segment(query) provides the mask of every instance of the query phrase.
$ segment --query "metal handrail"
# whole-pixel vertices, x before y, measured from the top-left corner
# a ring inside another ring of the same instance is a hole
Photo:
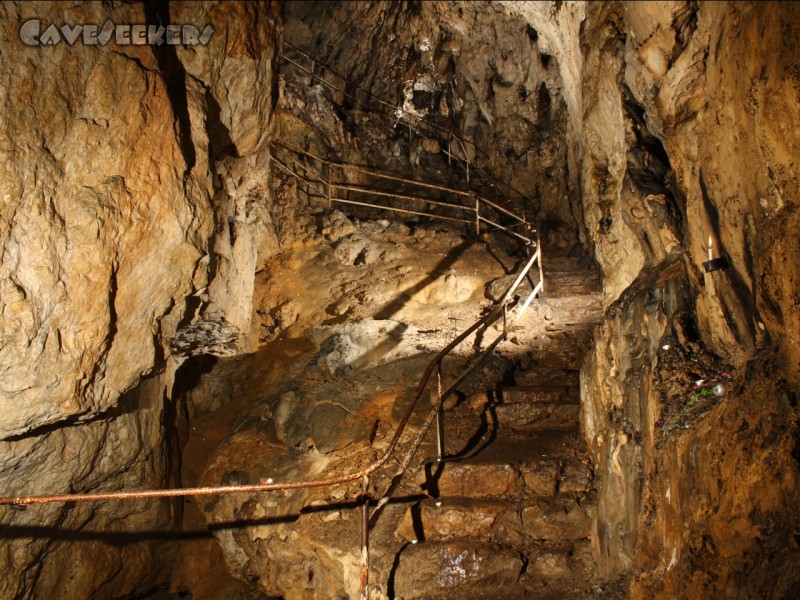
[[[475,222],[478,233],[483,222],[503,231],[507,234],[529,244],[534,244],[532,239],[485,217],[478,206],[482,204],[511,218],[517,222],[514,226],[522,225],[530,235],[537,233],[523,216],[518,215],[493,201],[469,191],[459,190],[445,186],[387,174],[361,166],[330,160],[301,149],[285,141],[276,138],[272,143],[301,157],[316,161],[330,169],[337,168],[346,171],[368,175],[376,179],[409,184],[425,189],[439,191],[474,200],[475,206],[468,206],[424,197],[377,190],[345,183],[334,182],[329,179],[326,183],[320,177],[312,179],[293,170],[279,159],[272,157],[280,167],[307,183],[317,192],[328,201],[369,207],[462,222]],[[456,210],[464,211],[474,215],[474,220],[467,220],[430,213],[399,208],[334,196],[331,189],[339,189],[425,203],[444,206]],[[328,190],[325,193],[310,184],[315,183]],[[309,168],[292,159],[293,162],[308,172]]]
[[[507,335],[509,327],[520,318],[531,301],[543,289],[540,279],[520,309],[509,322],[507,315],[509,305],[517,305],[513,294],[536,262],[540,263],[541,249],[538,247],[495,307],[460,334],[436,355],[428,364],[386,450],[380,458],[357,472],[337,477],[276,483],[271,478],[252,485],[217,486],[129,491],[0,497],[0,505],[10,505],[24,509],[27,505],[64,502],[115,501],[139,499],[255,493],[285,490],[329,487],[360,481],[359,497],[361,504],[360,550],[361,554],[360,578],[361,598],[365,600],[369,598],[369,538],[370,520],[376,517],[388,502],[419,449],[434,419],[439,419],[439,460],[444,459],[443,418],[443,402],[489,355]],[[396,450],[416,405],[427,387],[434,370],[437,371],[437,401],[409,446],[388,486],[370,515],[369,476],[386,464]],[[446,390],[442,392],[441,377],[441,365],[444,358],[470,335],[482,328],[487,328],[503,317],[503,332],[477,357]]]
[[[294,481],[278,483],[270,481],[264,481],[257,484],[129,491],[22,496],[0,497],[0,505],[10,505],[23,506],[46,503],[67,502],[103,501],[160,497],[201,496],[234,493],[250,493],[332,486],[357,481],[371,474],[385,464],[397,446],[407,423],[434,370],[445,356],[479,328],[490,326],[502,316],[510,301],[512,296],[534,263],[538,261],[540,253],[538,248],[518,275],[501,300],[497,302],[495,308],[473,324],[442,349],[428,364],[412,398],[386,450],[382,456],[362,470],[348,475],[314,480]],[[469,367],[443,394],[443,398],[449,395],[476,367],[478,363]],[[537,285],[531,295],[538,293],[540,285]],[[519,311],[517,318],[523,313]],[[503,334],[507,333],[507,326]],[[500,342],[496,340],[494,345]]]

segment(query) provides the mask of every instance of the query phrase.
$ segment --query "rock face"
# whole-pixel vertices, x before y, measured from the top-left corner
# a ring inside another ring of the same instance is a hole
[[[799,585],[795,568],[797,547],[782,531],[798,532],[795,514],[797,461],[790,456],[796,433],[796,388],[800,372],[796,349],[797,311],[787,291],[797,289],[797,251],[786,244],[797,235],[797,187],[791,158],[798,144],[798,61],[791,49],[799,22],[794,6],[672,3],[626,4],[615,9],[588,5],[583,25],[585,73],[583,86],[584,226],[604,272],[606,320],[582,374],[585,436],[593,448],[601,479],[596,550],[610,573],[633,572],[632,597],[762,596],[783,597]],[[709,245],[729,262],[724,270],[704,274],[702,263],[709,259]],[[780,533],[769,523],[782,522]]]
[[[659,573],[636,576],[633,591],[639,595],[688,596],[759,588],[777,596],[793,584],[786,579],[771,583],[764,568],[746,584],[725,570],[729,567],[750,573],[747,555],[772,553],[782,565],[792,558],[793,542],[758,528],[759,541],[747,546],[733,531],[744,505],[762,513],[761,501],[745,502],[743,491],[715,484],[709,470],[702,467],[698,494],[715,499],[720,506],[674,507],[678,475],[665,475],[665,469],[683,467],[686,448],[707,447],[706,459],[718,465],[722,449],[753,455],[746,463],[754,469],[761,456],[785,466],[786,479],[766,473],[771,520],[791,514],[796,461],[786,454],[795,424],[794,392],[800,376],[797,348],[797,256],[798,187],[792,162],[798,143],[797,63],[793,35],[799,23],[794,6],[678,2],[602,4],[502,2],[491,9],[525,20],[539,54],[552,56],[559,71],[559,94],[566,108],[568,182],[579,199],[569,210],[578,217],[581,238],[591,247],[603,273],[605,322],[583,371],[583,416],[586,439],[593,446],[601,482],[595,537],[598,555],[610,573]],[[379,90],[391,84],[362,74],[373,72],[369,58],[359,58],[358,41],[341,47],[345,73],[354,73]],[[415,52],[425,57],[424,38],[438,48],[422,7],[416,17],[398,16],[412,34]],[[757,410],[753,403],[765,383],[752,373],[767,370],[781,391],[775,403]],[[731,371],[735,390],[713,403],[712,387],[692,389],[698,379],[713,379]],[[439,28],[457,39],[458,10],[480,22],[465,6],[436,12]],[[506,63],[495,57],[495,84],[520,64],[512,53]],[[728,268],[704,274],[710,246],[714,257],[725,256]],[[466,78],[472,64],[462,44],[455,69]],[[666,365],[672,365],[682,389],[667,387]],[[728,417],[738,410],[754,411],[746,426]],[[371,57],[389,72],[398,66],[378,52]],[[729,427],[711,436],[708,423],[718,421]],[[735,479],[736,472],[719,466],[721,480]],[[298,28],[293,39],[311,41],[311,33]],[[477,93],[478,111],[492,105]],[[650,526],[663,518],[670,533]],[[724,546],[726,560],[710,559]],[[691,547],[685,536],[707,540]],[[501,124],[488,109],[486,123]],[[458,45],[449,38],[442,54]],[[774,440],[775,447],[762,445],[757,439]],[[704,575],[686,577],[693,568]]]
[[[0,204],[0,385],[1,491],[6,495],[164,486],[169,483],[175,410],[170,401],[171,375],[144,377],[164,370],[177,331],[193,321],[213,320],[234,331],[234,345],[243,345],[239,331],[248,332],[251,305],[245,292],[257,265],[264,226],[265,182],[245,175],[269,158],[264,142],[269,137],[278,7],[269,3],[162,6],[5,3],[0,9],[2,96],[0,176],[3,200]],[[40,506],[21,513],[4,506],[1,597],[114,597],[144,591],[158,580],[153,544],[107,545],[131,532],[168,531],[174,520],[167,504],[153,502],[118,505]],[[66,44],[28,48],[19,39],[19,24],[35,17],[45,24],[138,23],[211,25],[216,31],[207,47]],[[234,278],[243,289],[234,291],[240,306],[228,300]],[[83,540],[76,551],[69,539]]]

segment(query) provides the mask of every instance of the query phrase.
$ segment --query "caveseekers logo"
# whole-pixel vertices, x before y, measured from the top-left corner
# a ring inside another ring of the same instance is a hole
[[[51,24],[42,30],[43,24],[39,19],[31,19],[22,24],[19,31],[20,41],[29,46],[55,46],[63,42],[71,46],[79,41],[86,46],[105,46],[113,40],[117,45],[169,45],[204,46],[208,44],[214,32],[210,25],[206,25],[202,31],[196,26],[187,24],[170,24],[165,26],[138,24],[116,24],[108,19],[101,27],[95,24],[60,25]]]

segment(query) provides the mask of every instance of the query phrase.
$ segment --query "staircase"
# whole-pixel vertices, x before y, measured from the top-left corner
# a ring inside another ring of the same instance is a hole
[[[579,431],[579,371],[587,337],[600,318],[600,283],[596,273],[576,259],[555,258],[545,265],[548,305],[553,331],[554,353],[526,368],[512,366],[498,382],[470,395],[446,412],[448,458],[444,462],[429,461],[417,474],[407,492],[427,497],[407,507],[393,535],[402,543],[388,586],[389,598],[560,598],[608,597],[608,591],[597,577],[590,544],[596,504],[592,467]],[[563,331],[571,331],[570,342],[564,347]],[[547,353],[547,342],[539,351]]]

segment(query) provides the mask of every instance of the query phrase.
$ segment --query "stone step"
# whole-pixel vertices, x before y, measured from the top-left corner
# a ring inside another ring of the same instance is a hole
[[[586,585],[580,587],[571,581],[549,579],[546,584],[536,583],[532,584],[522,579],[515,584],[485,589],[475,589],[467,593],[447,593],[443,592],[425,597],[434,600],[480,600],[517,599],[528,598],[538,600],[586,600],[590,598],[598,598],[609,599],[613,597],[605,594],[602,589],[595,590]],[[612,596],[620,599],[629,597],[626,595]]]
[[[592,579],[597,570],[597,565],[592,553],[591,540],[582,539],[570,542],[554,543],[540,543],[529,546],[525,554],[527,559],[526,571],[520,581],[526,588],[526,596],[539,599],[548,598],[563,600],[570,598],[611,598],[599,590],[592,590]]]
[[[393,580],[393,597],[406,599],[425,598],[448,598],[475,597],[493,590],[497,593],[501,588],[514,586],[520,578],[524,564],[521,556],[516,552],[499,544],[461,541],[429,542],[407,545],[399,554]]]
[[[587,589],[596,565],[588,536],[587,516],[591,511],[572,508],[559,517],[561,535],[541,534],[545,538],[534,541],[524,535],[519,513],[503,503],[486,503],[474,507],[478,514],[486,516],[481,529],[486,531],[481,540],[469,540],[466,535],[458,537],[458,526],[475,529],[468,517],[469,504],[462,501],[443,502],[441,507],[420,507],[424,519],[431,524],[424,540],[418,538],[411,526],[410,511],[398,529],[398,538],[408,544],[401,553],[394,588],[396,597],[414,597],[437,598],[446,586],[426,584],[420,589],[421,576],[413,583],[411,573],[421,568],[420,561],[449,560],[449,566],[462,565],[465,572],[453,569],[461,576],[450,580],[447,598],[556,597],[556,590],[566,593],[566,597],[574,597],[569,593]],[[502,559],[492,568],[474,567],[482,551],[500,552]],[[446,564],[424,566],[426,578],[443,576],[448,570]],[[513,575],[517,557],[526,565],[521,577],[514,579]],[[504,526],[514,527],[509,536],[500,535],[495,529]],[[547,531],[536,521],[542,518],[538,514],[529,520],[538,526],[537,532]],[[434,523],[449,533],[445,535],[432,527]],[[403,570],[399,566],[405,560],[409,562]],[[506,573],[498,578],[496,570]],[[498,588],[503,588],[507,593],[500,594]],[[575,598],[586,597],[576,593]],[[483,575],[474,571],[483,570]]]
[[[580,371],[578,370],[568,370],[543,367],[539,367],[526,370],[517,370],[513,372],[513,377],[514,383],[518,386],[539,386],[554,385],[578,388]]]
[[[546,322],[546,326],[570,327],[574,329],[593,327],[602,321],[603,315],[602,295],[598,293],[562,293],[556,290],[551,293],[546,290],[544,297],[540,300],[536,310],[541,314]]]
[[[409,508],[406,512],[396,530],[396,537],[406,541],[443,541],[453,539],[471,539],[481,538],[488,541],[518,546],[524,541],[522,534],[522,524],[518,504],[505,500],[484,500],[468,498],[446,498],[438,499],[429,498]]]
[[[521,472],[511,464],[502,462],[446,462],[427,465],[425,469],[418,473],[416,481],[420,487],[430,495],[439,498],[512,498],[522,496],[524,491],[524,480]]]
[[[577,272],[582,273],[599,274],[598,269],[593,259],[587,256],[574,257],[558,256],[550,256],[545,254],[543,260],[543,270],[546,274]]]
[[[545,272],[545,286],[544,284],[545,297],[554,296],[568,296],[588,294],[593,294],[602,292],[602,283],[600,278],[597,274],[577,272],[561,273],[549,273]]]
[[[526,577],[540,579],[569,578],[577,576],[576,570],[581,569],[584,573],[593,569],[595,562],[592,555],[591,540],[587,539],[580,539],[565,543],[540,543],[531,545],[527,552],[529,561],[526,570]]]
[[[523,529],[528,538],[535,540],[554,542],[563,542],[590,538],[592,531],[592,525],[596,509],[596,500],[593,494],[582,498],[559,496],[547,499],[540,499],[532,502],[522,510],[522,519]]]
[[[593,489],[594,481],[594,474],[590,464],[590,459],[588,458],[574,458],[563,463],[558,475],[558,492],[562,494],[581,493],[587,493]]]
[[[593,489],[593,475],[589,459],[556,444],[542,444],[521,438],[516,438],[494,441],[478,457],[461,462],[428,463],[417,475],[414,481],[420,490],[435,498],[443,500],[457,498],[480,500],[505,500],[523,498],[544,498],[558,494],[575,494],[586,493]],[[558,431],[546,431],[548,435],[557,436]]]
[[[532,403],[501,403],[493,407],[494,413],[501,428],[507,428],[514,431],[523,432],[558,429],[576,429],[579,424],[580,404]]]
[[[592,342],[593,334],[592,330],[581,327],[573,329],[567,328],[561,331],[551,333],[541,341],[534,341],[529,350],[530,356],[539,367],[563,370],[580,370],[588,348]]]
[[[527,404],[579,404],[580,400],[578,388],[570,388],[565,386],[545,385],[537,385],[533,386],[525,386],[503,387],[499,390],[499,399],[502,404],[529,403]]]
[[[395,532],[397,539],[413,542],[474,539],[478,538],[520,548],[526,543],[524,532],[533,540],[551,542],[570,541],[588,538],[595,507],[592,495],[553,497],[519,501],[458,498],[427,499],[409,508],[404,515]]]
[[[594,477],[592,469],[588,466],[589,460],[578,458],[560,459],[556,457],[543,456],[536,459],[529,459],[517,466],[523,478],[525,496],[543,498],[551,497],[558,493],[563,494],[580,494],[590,492],[593,488]]]
[[[396,539],[414,544],[435,542],[476,540],[498,544],[520,551],[530,564],[526,573],[542,577],[567,577],[578,564],[592,564],[590,541],[591,523],[595,509],[593,501],[584,497],[581,502],[576,498],[542,500],[532,504],[506,501],[479,501],[461,498],[437,500],[428,499],[407,510],[395,532]]]

